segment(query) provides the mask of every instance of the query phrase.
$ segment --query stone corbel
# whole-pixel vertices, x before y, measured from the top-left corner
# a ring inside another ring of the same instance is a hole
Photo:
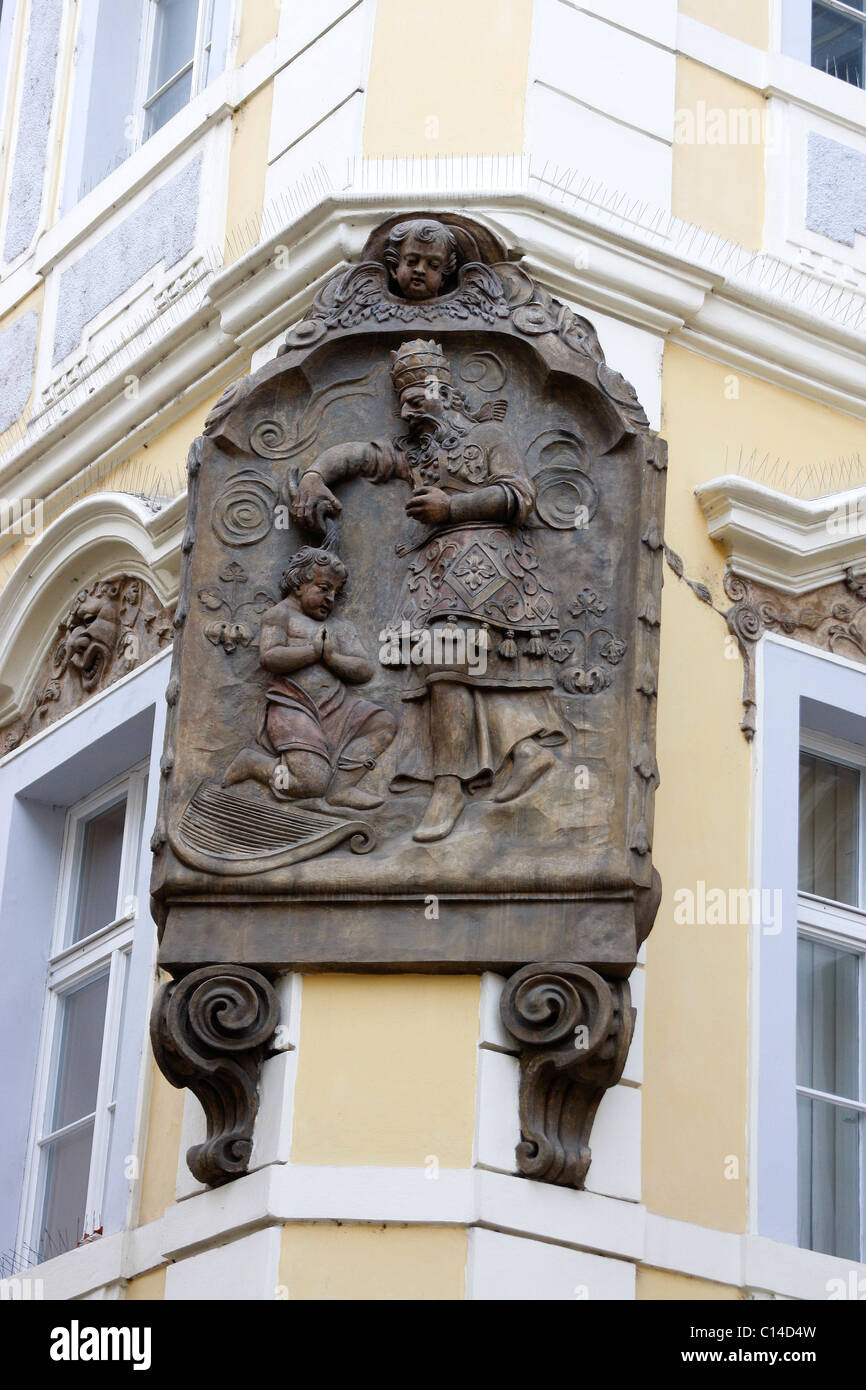
[[[569,962],[529,964],[510,977],[503,991],[500,1008],[504,1026],[520,1045],[520,1119],[522,1140],[516,1149],[519,1173],[528,1178],[583,1189],[591,1159],[589,1141],[594,1118],[605,1091],[620,1081],[634,1029],[635,1011],[631,1006],[629,985],[625,980],[608,981],[590,968]]]
[[[196,1180],[218,1186],[246,1173],[250,1159],[262,1061],[279,1019],[279,1004],[270,982],[254,969],[236,965],[213,965],[195,970],[163,986],[155,1001],[151,1021],[152,1046],[159,1068],[174,1087],[191,1089],[201,1104],[207,1120],[207,1140],[187,1151],[187,1163]]]

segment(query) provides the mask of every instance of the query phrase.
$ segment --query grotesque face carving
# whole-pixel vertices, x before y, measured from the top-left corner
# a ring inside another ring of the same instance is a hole
[[[399,292],[406,300],[421,301],[436,297],[441,293],[444,281],[455,271],[457,256],[456,241],[452,232],[444,224],[434,221],[417,220],[399,224],[392,229],[384,255],[384,259]]]
[[[68,619],[65,647],[69,665],[77,671],[84,691],[90,693],[97,687],[111,662],[116,646],[120,629],[119,601],[121,586],[118,582],[107,581],[98,585],[92,594],[85,590],[80,591],[74,602]]]

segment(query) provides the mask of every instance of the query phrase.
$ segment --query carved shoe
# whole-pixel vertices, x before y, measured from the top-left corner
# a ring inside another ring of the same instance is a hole
[[[341,789],[334,790],[327,798],[328,804],[339,807],[360,811],[372,810],[382,805],[385,798],[379,797],[352,786],[348,786]]]

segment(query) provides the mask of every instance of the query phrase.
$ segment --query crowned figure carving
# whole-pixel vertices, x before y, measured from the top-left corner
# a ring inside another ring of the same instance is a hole
[[[552,593],[541,572],[534,546],[523,528],[536,495],[511,432],[490,406],[474,413],[453,382],[449,363],[438,342],[410,340],[391,354],[391,380],[405,432],[395,438],[337,444],[315,458],[301,478],[293,510],[300,523],[314,530],[342,511],[332,488],[357,475],[379,485],[397,480],[410,484],[404,540],[397,546],[405,570],[390,628],[441,630],[436,664],[413,665],[407,675],[392,791],[429,787],[431,800],[413,838],[427,842],[447,837],[462,812],[467,794],[508,771],[493,799],[502,803],[517,798],[554,765],[550,747],[567,741],[550,694],[554,681],[545,639],[559,628]],[[484,670],[466,654],[484,651]],[[475,640],[456,640],[456,628]]]

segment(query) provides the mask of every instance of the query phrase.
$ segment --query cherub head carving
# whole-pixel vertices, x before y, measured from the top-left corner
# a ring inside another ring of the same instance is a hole
[[[395,225],[390,231],[383,258],[398,291],[406,299],[417,301],[433,298],[440,294],[444,282],[453,275],[457,265],[457,242],[452,230],[442,223],[431,219],[416,219]]]

